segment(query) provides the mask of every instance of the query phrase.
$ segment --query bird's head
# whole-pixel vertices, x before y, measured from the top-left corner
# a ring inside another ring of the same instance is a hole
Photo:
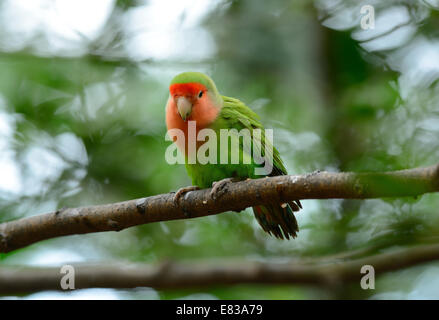
[[[173,78],[169,88],[170,96],[168,101],[167,112],[169,117],[177,115],[180,121],[186,122],[190,120],[196,121],[198,126],[204,126],[214,121],[218,114],[222,106],[222,98],[217,89],[213,80],[206,75],[198,72],[186,72],[180,74]]]

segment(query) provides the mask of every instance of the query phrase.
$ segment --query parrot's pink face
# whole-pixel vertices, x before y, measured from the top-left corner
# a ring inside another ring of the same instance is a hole
[[[215,105],[211,99],[207,88],[203,85],[199,83],[185,83],[181,84],[174,84],[169,87],[170,97],[168,101],[167,110],[167,118],[168,130],[170,127],[177,127],[181,129],[187,121],[197,121],[197,127],[205,127],[215,120],[220,109]]]
[[[214,122],[220,110],[220,107],[216,106],[209,93],[207,88],[202,84],[193,82],[195,83],[182,83],[172,84],[169,89],[170,93],[166,108],[166,119],[167,129],[181,129],[187,138],[188,125],[188,121],[195,121],[197,133],[200,130],[207,127],[213,122]]]

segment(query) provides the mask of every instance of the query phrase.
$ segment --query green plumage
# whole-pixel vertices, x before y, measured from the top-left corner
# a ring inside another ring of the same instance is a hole
[[[217,142],[217,159],[216,164],[186,163],[187,172],[192,179],[192,184],[204,188],[212,187],[212,183],[227,178],[245,179],[250,178],[254,179],[269,176],[285,175],[287,173],[278,151],[272,146],[270,141],[265,139],[265,131],[258,115],[238,99],[222,96],[218,92],[214,83],[211,79],[202,73],[183,73],[174,79],[175,83],[198,82],[207,85],[214,101],[219,101],[222,105],[220,113],[210,127],[216,132]],[[299,201],[293,201],[287,204],[274,204],[252,207],[256,218],[263,230],[279,238],[295,237],[299,227],[292,211],[298,211],[301,206]],[[231,136],[235,135],[243,129],[247,129],[250,135],[251,145],[245,144],[243,138],[239,138],[239,164],[231,164],[231,145],[230,140],[227,146],[227,150],[221,149],[220,134],[220,129],[227,129]],[[255,175],[255,168],[265,166],[254,159],[251,147],[260,146],[262,156],[264,161],[272,161],[272,171],[262,175]],[[221,155],[228,151],[228,159],[227,164],[221,164]],[[259,138],[255,133],[255,129],[260,129],[262,133]],[[265,154],[265,145],[272,147],[267,150],[273,154]]]

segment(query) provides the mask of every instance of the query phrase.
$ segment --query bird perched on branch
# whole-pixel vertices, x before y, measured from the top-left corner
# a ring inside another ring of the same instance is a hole
[[[185,72],[174,77],[169,88],[170,95],[166,107],[166,121],[168,133],[175,129],[183,133],[183,140],[173,135],[173,139],[185,157],[185,163],[188,174],[192,179],[193,186],[182,188],[175,194],[174,201],[178,202],[179,198],[186,192],[193,190],[212,187],[211,197],[215,198],[227,190],[227,184],[240,180],[260,178],[266,176],[287,175],[286,170],[278,152],[266,136],[266,131],[260,121],[259,116],[243,103],[237,99],[223,96],[219,93],[213,80],[206,75],[198,72]],[[263,230],[281,239],[295,238],[298,231],[297,222],[293,212],[303,208],[298,200],[287,203],[276,203],[254,206],[253,211],[256,218]],[[211,143],[209,148],[203,147],[203,141],[199,141],[201,132],[205,139],[205,143]],[[214,161],[203,161],[198,158],[200,151],[204,151],[204,157]],[[228,140],[237,137],[237,143],[233,146]],[[224,137],[228,138],[224,145]],[[190,131],[195,128],[195,133]],[[264,172],[264,167],[269,169]],[[258,151],[261,157],[258,159]]]

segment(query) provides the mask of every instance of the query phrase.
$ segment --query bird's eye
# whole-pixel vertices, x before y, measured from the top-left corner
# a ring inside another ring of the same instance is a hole
[[[203,91],[200,91],[198,95],[198,98],[201,98],[203,95]]]

